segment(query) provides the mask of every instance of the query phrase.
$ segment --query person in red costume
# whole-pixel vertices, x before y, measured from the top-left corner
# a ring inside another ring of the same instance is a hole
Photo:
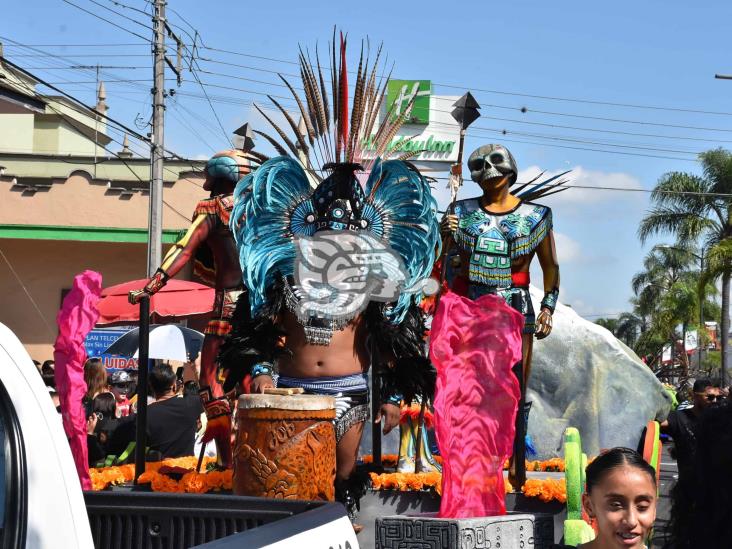
[[[220,464],[225,467],[231,466],[231,406],[216,379],[216,358],[224,338],[231,330],[231,318],[239,296],[245,292],[237,251],[229,225],[229,219],[233,203],[232,194],[237,182],[251,171],[247,153],[237,150],[227,150],[213,156],[206,165],[204,189],[211,192],[210,198],[200,201],[194,211],[192,223],[184,236],[169,251],[154,275],[142,289],[130,291],[129,302],[136,305],[145,294],[151,296],[158,291],[203,249],[207,247],[213,257],[213,278],[216,294],[211,318],[206,328],[201,357],[200,394],[207,414],[208,422],[204,442],[216,440]]]

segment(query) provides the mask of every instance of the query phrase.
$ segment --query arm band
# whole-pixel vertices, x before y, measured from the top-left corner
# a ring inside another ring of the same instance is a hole
[[[274,371],[273,364],[268,362],[260,362],[253,365],[251,371],[251,377],[255,378],[259,376],[266,375],[272,377]]]
[[[541,308],[549,310],[553,315],[558,299],[558,295],[559,291],[558,288],[555,288],[551,291],[546,293],[544,297],[541,302]]]
[[[165,286],[169,278],[168,274],[161,269],[157,269],[157,270],[153,276],[148,282],[143,289],[144,292],[151,296],[156,293]]]

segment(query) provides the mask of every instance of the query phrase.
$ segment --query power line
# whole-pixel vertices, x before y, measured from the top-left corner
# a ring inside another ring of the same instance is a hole
[[[4,47],[95,47],[120,47],[141,46],[145,46],[149,47],[149,41],[142,43],[121,43],[83,44],[25,44],[21,46],[12,44],[8,45]]]
[[[494,94],[567,102],[610,106],[641,109],[668,111],[726,116],[732,116],[732,112],[708,111],[708,110],[680,107],[664,107],[653,105],[645,105],[630,103],[603,101],[589,99],[571,98],[555,96],[549,96],[510,91],[479,88],[463,85],[459,85],[433,82],[433,85],[447,88]],[[298,66],[299,62],[276,58],[229,50],[201,45],[202,49],[244,57],[269,61]]]
[[[117,6],[134,11],[147,16],[151,15],[145,11],[135,7],[119,2],[115,0],[109,0],[111,3]]]
[[[61,0],[64,2],[92,16],[108,23],[115,27],[128,33],[149,43],[149,39],[133,31],[115,23],[76,4],[75,4],[69,0]]]
[[[138,21],[131,17],[127,16],[108,7],[100,3],[95,0],[87,0],[90,2],[108,11],[117,16],[127,20],[136,24],[142,27],[147,30],[151,29],[145,24]]]
[[[118,54],[97,53],[93,54],[69,54],[79,58],[117,58],[140,57],[150,57],[150,54]],[[59,54],[47,53],[42,54],[14,54],[14,57],[23,58],[32,58],[55,57]]]
[[[557,116],[571,117],[619,123],[654,126],[705,131],[726,132],[731,133],[732,129],[713,128],[661,123],[638,120],[633,120],[604,117],[530,109],[526,107],[514,107],[503,105],[487,104],[482,106],[508,110],[515,110],[525,113],[534,113]],[[199,57],[200,60],[213,63],[269,73],[298,78],[298,75],[268,69],[258,68],[240,64],[216,60],[204,57]],[[210,74],[225,77],[250,81],[278,87],[287,87],[282,83],[268,82],[208,71]],[[268,95],[262,92],[212,84],[207,84],[213,87],[263,95]],[[430,108],[430,111],[448,113],[451,111]],[[685,112],[702,112],[689,109],[675,109]],[[272,95],[277,98],[292,99],[289,97]],[[727,115],[732,113],[718,113]]]
[[[556,101],[599,105],[629,108],[653,110],[715,115],[726,116],[732,116],[731,112],[710,111],[697,109],[676,107],[664,107],[649,105],[645,105],[604,101],[585,99],[550,96],[495,90],[476,88],[472,88],[471,91],[494,94],[513,96]],[[436,86],[463,90],[468,89],[464,86],[454,85],[434,82]]]

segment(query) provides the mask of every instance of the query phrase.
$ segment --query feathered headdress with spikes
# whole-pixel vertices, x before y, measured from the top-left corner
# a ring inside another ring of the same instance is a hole
[[[309,53],[300,49],[299,59],[303,98],[285,77],[278,75],[293,96],[302,125],[297,122],[295,116],[273,97],[268,96],[274,108],[286,121],[286,126],[282,127],[260,107],[254,106],[275,131],[279,140],[263,131],[254,131],[272,145],[279,155],[290,155],[304,159],[302,167],[318,180],[322,179],[320,167],[336,163],[360,164],[368,173],[378,158],[407,159],[396,155],[388,147],[397,132],[409,117],[413,104],[414,98],[398,116],[389,111],[382,119],[380,115],[390,74],[379,74],[378,70],[383,48],[377,47],[373,62],[362,44],[354,88],[350,90],[346,59],[347,37],[340,33],[338,47],[334,29],[333,40],[329,45],[330,71],[326,80],[318,49],[313,62]],[[364,145],[367,140],[371,154],[364,156]],[[349,99],[352,105],[349,110]]]
[[[261,167],[238,184],[231,219],[231,226],[239,251],[244,280],[250,290],[250,303],[254,316],[264,306],[267,293],[280,276],[292,276],[296,257],[295,237],[312,235],[321,230],[367,231],[387,244],[401,257],[405,270],[405,288],[414,288],[423,279],[429,277],[440,243],[436,204],[427,181],[413,166],[399,159],[384,160],[393,153],[387,146],[408,117],[412,104],[396,117],[389,113],[379,121],[388,78],[378,74],[381,46],[377,51],[372,65],[362,46],[353,94],[349,93],[346,60],[346,37],[341,34],[337,48],[335,32],[330,47],[330,87],[326,88],[326,80],[317,50],[313,64],[309,54],[300,50],[300,71],[304,99],[299,96],[292,84],[280,76],[292,94],[300,114],[301,124],[278,101],[270,99],[290,127],[287,132],[261,109],[257,108],[279,136],[279,140],[261,131],[256,132],[270,142],[281,155],[264,162]],[[400,296],[394,305],[386,310],[387,317],[396,324],[402,320],[410,304],[421,297],[421,292],[415,291]],[[368,180],[363,188],[356,175],[361,169],[368,173]],[[368,140],[373,150],[372,159],[364,156],[364,143]],[[319,181],[314,191],[309,180]]]

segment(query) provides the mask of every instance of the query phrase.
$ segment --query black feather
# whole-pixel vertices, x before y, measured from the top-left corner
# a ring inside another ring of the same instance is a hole
[[[256,317],[251,318],[250,307],[247,293],[242,294],[238,300],[232,320],[232,330],[222,344],[217,359],[219,368],[225,374],[224,392],[227,393],[237,386],[250,372],[252,367],[259,362],[267,362],[274,363],[276,359],[290,352],[280,345],[281,337],[286,333],[276,325],[275,320],[282,310],[284,303],[284,293],[279,287],[275,286],[270,290],[266,304]]]
[[[433,401],[436,379],[436,371],[426,355],[426,330],[423,311],[414,302],[409,308],[402,322],[395,326],[384,317],[384,304],[372,302],[364,313],[369,331],[376,347],[378,358],[375,373],[381,377],[382,399],[394,393],[402,394],[406,402],[410,403],[417,397]]]

